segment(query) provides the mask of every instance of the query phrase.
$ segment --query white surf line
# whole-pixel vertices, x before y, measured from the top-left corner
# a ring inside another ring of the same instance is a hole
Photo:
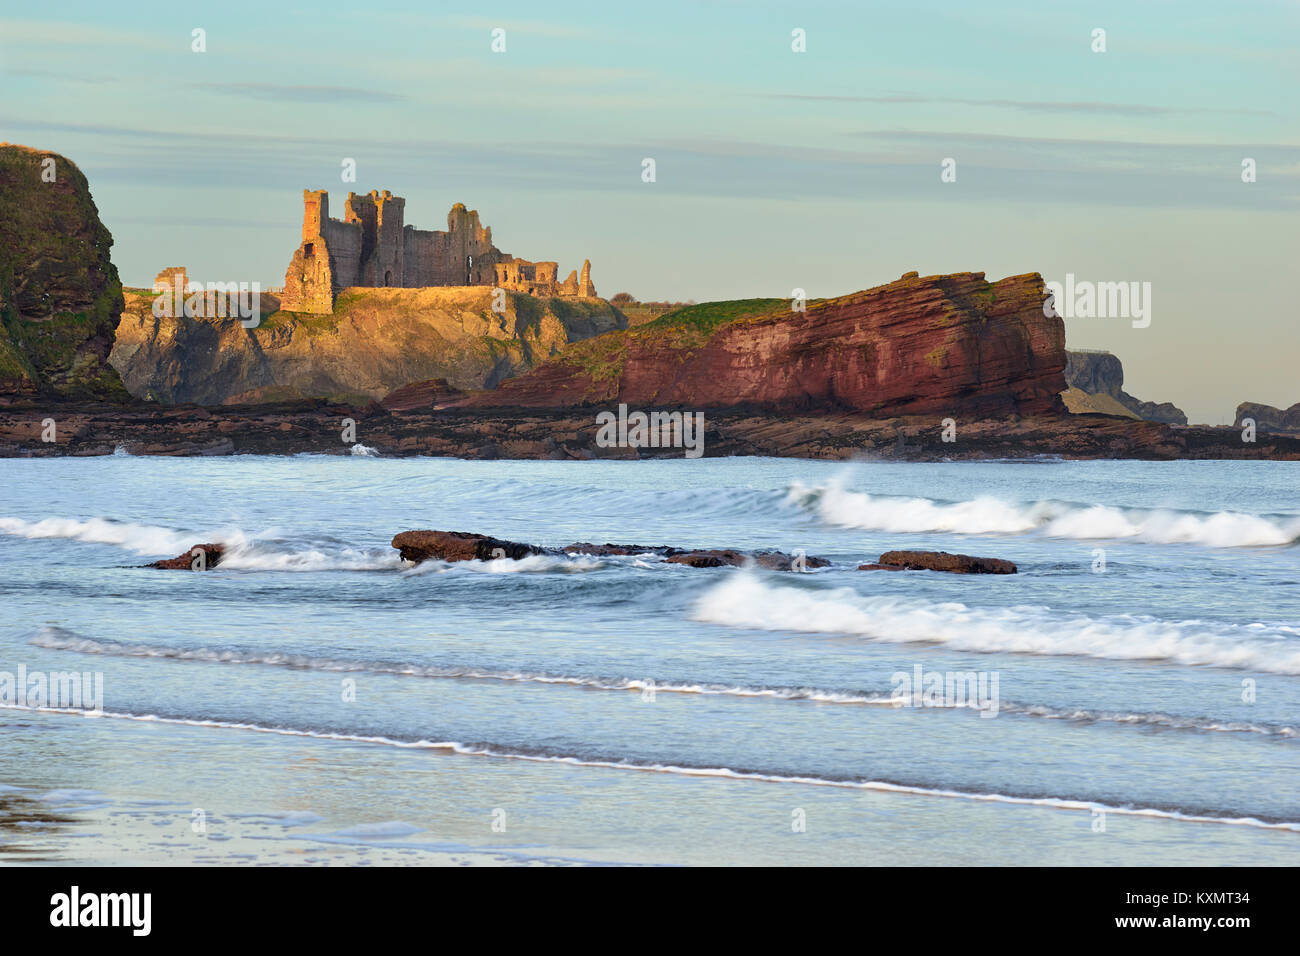
[[[500,671],[376,661],[359,661],[316,657],[276,652],[253,652],[100,641],[76,636],[63,637],[43,632],[28,640],[32,646],[95,656],[137,658],[221,664],[241,664],[335,673],[361,673],[435,680],[479,681],[566,686],[589,690],[644,692],[764,699],[802,703],[866,706],[897,709],[910,708],[910,697],[896,699],[891,691],[850,691],[801,686],[730,685],[710,682],[658,682],[653,678],[612,678],[562,675],[516,671]],[[1100,723],[1127,726],[1155,726],[1177,731],[1243,733],[1286,739],[1300,738],[1300,732],[1291,726],[1256,724],[1228,719],[1169,714],[1161,712],[1117,712],[1076,707],[1061,708],[1003,700],[999,705],[999,713],[1084,724]],[[977,701],[927,709],[980,711]]]
[[[442,667],[379,661],[355,661],[282,653],[213,650],[205,647],[189,649],[158,645],[137,645],[75,637],[65,637],[43,632],[28,640],[30,645],[46,649],[100,656],[184,661],[225,664],[244,664],[338,673],[366,673],[428,679],[473,680],[569,686],[599,690],[765,698],[823,703],[893,707],[902,706],[886,693],[839,691],[810,687],[771,687],[721,684],[705,682],[658,682],[652,678],[611,678],[559,675],[521,671],[496,671],[473,668]]]
[[[584,759],[578,757],[521,754],[470,747],[455,741],[402,741],[380,736],[343,734],[270,727],[255,724],[185,718],[172,718],[107,711],[95,713],[78,709],[33,707],[0,703],[0,709],[140,721],[186,726],[240,730],[277,735],[389,746],[405,749],[439,750],[464,755],[599,768],[659,773],[712,778],[827,787],[1040,807],[1063,810],[1098,811],[1116,815],[1170,820],[1180,822],[1232,825],[1300,833],[1300,822],[1269,822],[1250,817],[1218,817],[1149,808],[1125,808],[1095,802],[1053,797],[1031,798],[902,785],[881,781],[840,781],[808,776],[791,776],[735,771],[725,768],[699,768],[660,764],[642,764]]]

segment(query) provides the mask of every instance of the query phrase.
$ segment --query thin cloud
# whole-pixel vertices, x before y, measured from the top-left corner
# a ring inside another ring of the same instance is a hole
[[[766,99],[901,105],[931,104],[997,108],[1031,112],[1074,114],[1080,113],[1143,116],[1195,114],[1215,114],[1276,116],[1274,111],[1236,107],[1228,109],[1205,107],[1170,107],[1140,104],[1084,101],[1044,101],[937,97],[906,93],[870,96],[775,93],[751,94]]]
[[[405,101],[407,97],[395,93],[352,87],[300,85],[287,85],[260,83],[227,83],[223,84],[197,84],[198,88],[221,94],[239,96],[263,100],[317,103],[355,102],[388,103]]]
[[[25,51],[35,47],[58,47],[131,48],[161,50],[173,45],[164,34],[146,33],[105,26],[30,19],[2,19],[0,23],[0,45],[11,45]],[[184,46],[189,48],[188,32],[184,38]]]
[[[567,26],[539,21],[526,21],[503,17],[497,18],[475,17],[454,17],[450,21],[460,27],[490,31],[497,28],[502,28],[509,32],[551,37],[577,37],[588,35],[591,31],[578,27]]]

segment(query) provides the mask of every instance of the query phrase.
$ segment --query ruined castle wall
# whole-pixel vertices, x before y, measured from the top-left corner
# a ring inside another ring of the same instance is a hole
[[[558,263],[553,261],[535,262],[519,259],[513,259],[495,266],[495,282],[500,288],[541,296],[577,296],[580,292],[580,281],[575,269],[563,283],[558,280]]]
[[[404,286],[409,287],[423,287],[447,284],[439,281],[434,265],[439,262],[437,241],[435,237],[443,234],[428,230],[419,230],[406,225],[403,236],[404,254]]]
[[[345,208],[344,222],[359,223],[362,229],[362,242],[359,262],[363,263],[373,254],[377,232],[378,213],[374,200],[368,196],[359,196],[353,192],[349,192]]]
[[[558,263],[518,260],[494,247],[490,228],[482,226],[477,212],[457,202],[448,213],[446,231],[419,230],[404,224],[404,198],[372,190],[367,196],[349,192],[342,220],[330,218],[327,191],[304,190],[303,240],[286,274],[284,308],[296,311],[330,312],[338,292],[350,286],[418,288],[436,286],[489,285],[539,295],[595,295],[586,261],[580,279],[572,272],[564,282],[558,281]]]
[[[496,263],[512,260],[509,255],[479,241],[471,241],[462,233],[420,230],[409,227],[405,231],[405,285],[412,287],[438,286],[488,285],[494,283]],[[472,265],[466,261],[472,255]]]
[[[377,235],[374,254],[364,261],[367,285],[402,287],[412,285],[405,279],[404,198],[393,197],[386,190],[377,201]]]
[[[334,280],[330,250],[324,237],[317,235],[301,244],[294,256],[286,272],[284,289],[281,299],[281,308],[286,310],[313,313],[324,313],[332,311],[334,299],[338,287]]]
[[[361,222],[343,222],[333,219],[328,219],[322,223],[320,238],[324,239],[329,252],[335,293],[343,288],[363,284],[361,269],[364,233]]]

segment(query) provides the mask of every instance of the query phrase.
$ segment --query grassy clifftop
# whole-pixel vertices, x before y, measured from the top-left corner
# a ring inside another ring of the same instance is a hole
[[[110,256],[112,237],[100,220],[85,177],[73,163],[59,154],[11,144],[0,144],[0,392],[23,392],[72,399],[125,400],[129,397],[117,373],[107,362],[123,301],[121,284]]]
[[[759,320],[788,313],[790,309],[790,299],[755,298],[709,302],[681,307],[631,329],[604,335],[586,342],[574,344],[555,360],[583,369],[597,381],[611,380],[621,375],[629,346],[634,343],[646,345],[663,351],[684,354],[703,345],[719,330],[734,323]]]

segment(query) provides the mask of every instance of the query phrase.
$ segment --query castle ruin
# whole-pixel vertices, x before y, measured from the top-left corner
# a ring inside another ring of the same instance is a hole
[[[384,190],[362,195],[350,192],[345,203],[343,221],[329,217],[329,194],[323,190],[304,190],[304,216],[301,242],[286,273],[281,309],[318,314],[332,312],[338,292],[349,287],[488,286],[540,296],[597,296],[590,278],[590,261],[585,261],[580,276],[575,269],[564,281],[558,281],[558,263],[519,260],[493,246],[491,229],[480,224],[478,213],[457,202],[448,213],[447,232],[420,230],[404,223],[404,199]]]

